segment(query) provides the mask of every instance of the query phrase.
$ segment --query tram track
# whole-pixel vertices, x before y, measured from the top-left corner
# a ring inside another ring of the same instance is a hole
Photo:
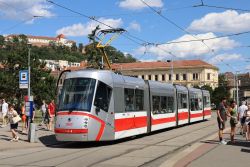
[[[115,156],[106,158],[104,159],[87,166],[88,167],[94,167],[96,165],[111,159],[120,157],[121,156],[131,153],[135,151],[143,150],[143,149],[165,142],[178,138],[182,136],[184,136],[191,132],[195,132],[209,127],[214,126],[214,122],[210,124],[200,128],[186,132],[182,133],[179,135],[174,136],[165,140],[162,140],[158,142],[151,144],[146,145],[143,147],[136,149],[131,149],[125,152]],[[212,132],[195,140],[177,148],[169,152],[158,157],[154,159],[149,161],[142,165],[141,166],[148,164],[161,158],[168,155],[172,154],[189,146],[204,138],[205,138],[215,133],[215,131]],[[198,125],[200,123],[199,121]]]

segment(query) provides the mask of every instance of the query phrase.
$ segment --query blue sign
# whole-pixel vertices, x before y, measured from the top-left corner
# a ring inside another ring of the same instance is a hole
[[[29,80],[28,70],[21,70],[23,71],[19,71],[19,88],[22,89],[27,89],[28,88],[28,84]]]

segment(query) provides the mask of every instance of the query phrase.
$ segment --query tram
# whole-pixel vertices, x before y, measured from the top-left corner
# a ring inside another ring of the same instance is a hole
[[[111,71],[101,70],[81,70],[67,73],[61,90],[58,97],[58,102],[56,115],[55,128],[56,139],[59,141],[102,141],[115,140],[132,136],[148,133],[162,129],[173,127],[211,118],[210,95],[208,91],[176,85],[154,81],[149,81],[138,78],[125,76],[117,74]]]

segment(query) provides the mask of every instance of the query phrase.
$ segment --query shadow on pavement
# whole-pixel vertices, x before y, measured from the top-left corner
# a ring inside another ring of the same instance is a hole
[[[241,151],[241,152],[250,153],[250,149],[246,149],[242,148]]]
[[[200,141],[201,143],[214,144],[219,144],[219,141],[217,140],[206,140],[204,141]]]
[[[227,144],[227,145],[238,146],[243,147],[250,148],[250,142],[243,140],[237,140],[236,138],[235,143],[232,143],[230,140]]]

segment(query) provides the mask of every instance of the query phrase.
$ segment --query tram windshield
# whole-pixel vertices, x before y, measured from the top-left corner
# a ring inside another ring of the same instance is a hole
[[[58,111],[71,111],[75,110],[80,111],[86,111],[90,112],[91,108],[96,80],[95,79],[85,78],[71,78],[69,79],[65,79],[61,93],[59,97],[59,100]]]

